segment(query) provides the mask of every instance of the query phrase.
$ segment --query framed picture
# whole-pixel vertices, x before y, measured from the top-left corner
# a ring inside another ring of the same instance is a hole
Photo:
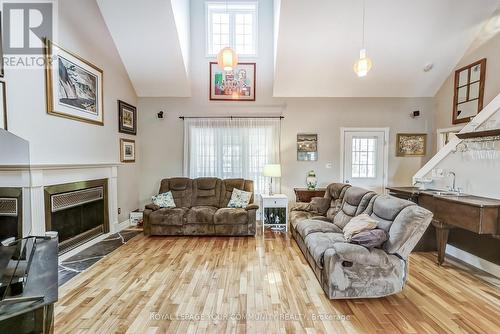
[[[46,91],[47,113],[53,115],[104,126],[103,107],[103,71],[94,65],[74,54],[69,52],[54,44],[50,40],[46,40]]]
[[[210,100],[229,101],[255,101],[256,63],[239,63],[233,71],[225,71],[219,67],[216,62],[210,62]]]
[[[135,148],[135,140],[123,139],[124,138],[120,139],[120,158],[121,162],[125,162],[127,163],[131,162],[135,162],[136,153]]]
[[[6,92],[6,83],[0,81],[0,129],[8,130],[7,121],[7,113]]]
[[[0,77],[4,77],[4,58],[3,47],[2,30],[2,21],[0,16],[0,59],[2,60],[0,63]]]
[[[318,158],[317,150],[318,138],[317,134],[297,134],[297,161],[316,161]]]
[[[421,156],[425,156],[426,152],[427,140],[427,134],[405,134],[399,133],[401,134],[397,134],[396,147],[396,156],[405,157]]]
[[[137,108],[123,101],[118,100],[118,104],[119,126],[119,132],[129,134],[136,135],[137,131]]]

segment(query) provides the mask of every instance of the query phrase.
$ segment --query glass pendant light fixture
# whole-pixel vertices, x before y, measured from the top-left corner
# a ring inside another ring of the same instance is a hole
[[[227,47],[221,49],[218,54],[217,57],[217,62],[220,68],[221,68],[225,71],[231,71],[235,68],[238,63],[238,58],[237,54],[231,47],[227,46]],[[228,10],[227,0],[225,2],[225,6],[226,14],[227,16]]]
[[[365,41],[365,0],[363,0],[363,7],[362,30],[362,48],[360,51],[359,60],[355,62],[354,67],[353,66],[354,71],[358,76],[359,77],[365,77],[372,67],[372,60],[366,56]]]

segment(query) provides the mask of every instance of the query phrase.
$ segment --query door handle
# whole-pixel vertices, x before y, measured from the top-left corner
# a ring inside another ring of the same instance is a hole
[[[350,183],[349,180],[345,180],[345,183],[348,184]]]

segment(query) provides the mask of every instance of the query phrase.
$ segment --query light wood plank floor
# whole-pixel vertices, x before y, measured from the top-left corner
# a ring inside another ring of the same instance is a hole
[[[157,237],[149,238],[139,235],[80,275],[60,288],[60,298],[55,309],[55,333],[302,333],[500,333],[500,288],[479,278],[469,268],[448,262],[443,268],[435,265],[435,254],[419,253],[411,255],[409,280],[403,293],[380,299],[344,300],[331,301],[327,299],[294,240],[287,236],[266,231],[265,237]]]

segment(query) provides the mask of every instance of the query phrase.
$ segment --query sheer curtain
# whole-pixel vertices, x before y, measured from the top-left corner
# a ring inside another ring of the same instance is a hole
[[[244,178],[254,180],[254,193],[259,194],[265,192],[266,180],[262,175],[264,165],[274,163],[280,163],[280,119],[264,118],[209,118],[191,119],[185,118],[184,123],[184,174],[192,178],[208,176],[223,178]]]

